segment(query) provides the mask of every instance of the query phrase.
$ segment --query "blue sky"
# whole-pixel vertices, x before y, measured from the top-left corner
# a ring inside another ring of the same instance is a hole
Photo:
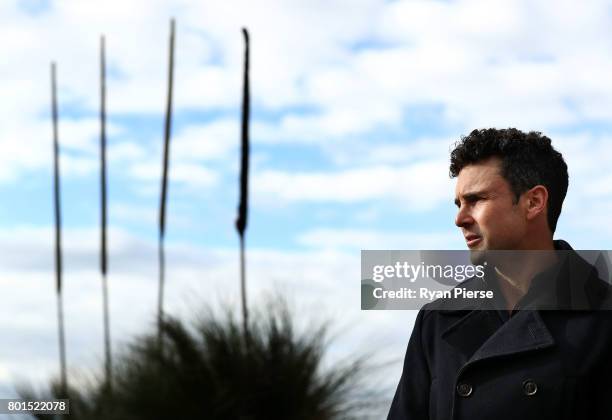
[[[360,313],[357,283],[360,249],[464,249],[464,245],[454,225],[453,181],[448,178],[448,157],[450,145],[475,127],[514,127],[545,132],[566,158],[570,173],[570,189],[556,234],[579,248],[611,249],[612,176],[607,170],[612,164],[612,5],[609,1],[576,2],[516,1],[265,1],[261,2],[131,1],[8,1],[0,4],[0,34],[6,41],[0,48],[0,113],[0,203],[1,296],[0,331],[11,340],[0,355],[0,383],[10,383],[21,373],[44,379],[56,371],[52,249],[52,174],[49,62],[58,62],[63,219],[65,227],[66,282],[69,362],[72,366],[93,366],[100,353],[98,249],[98,45],[100,33],[106,34],[108,71],[108,115],[112,323],[118,337],[125,338],[149,324],[155,307],[157,217],[166,80],[169,18],[177,20],[176,70],[167,234],[169,253],[169,310],[181,312],[185,295],[192,292],[210,304],[216,295],[237,298],[237,238],[233,225],[237,207],[243,25],[251,33],[252,139],[251,203],[248,231],[250,292],[253,299],[275,288],[288,291],[310,314],[321,301],[340,325],[355,324],[337,350],[339,355],[378,337],[400,365],[414,313]],[[41,353],[28,343],[41,339],[49,350]],[[399,366],[389,378],[397,380]]]

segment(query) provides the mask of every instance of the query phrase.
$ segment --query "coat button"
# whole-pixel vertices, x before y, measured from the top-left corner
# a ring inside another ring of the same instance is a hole
[[[472,394],[473,390],[472,386],[470,384],[466,383],[461,383],[457,385],[457,392],[459,396],[464,397],[468,397]]]
[[[537,385],[533,380],[529,379],[523,382],[523,390],[524,394],[528,396],[532,396],[536,394],[538,389]]]

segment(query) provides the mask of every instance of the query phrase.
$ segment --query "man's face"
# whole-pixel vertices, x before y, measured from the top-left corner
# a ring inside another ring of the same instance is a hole
[[[515,196],[509,184],[501,175],[501,160],[497,158],[491,158],[484,161],[464,167],[458,175],[455,194],[455,202],[458,207],[455,223],[461,230],[469,249],[473,251],[500,250],[510,250],[521,249],[521,242],[525,238],[527,225],[525,216],[521,210],[521,206],[514,203]]]

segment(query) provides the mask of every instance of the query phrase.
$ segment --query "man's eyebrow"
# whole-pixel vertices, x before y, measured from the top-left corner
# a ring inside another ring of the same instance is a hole
[[[478,198],[483,197],[486,193],[485,189],[480,191],[474,191],[463,194],[460,196],[466,201],[472,201]],[[457,207],[460,207],[460,202],[459,198],[455,198],[454,203]]]

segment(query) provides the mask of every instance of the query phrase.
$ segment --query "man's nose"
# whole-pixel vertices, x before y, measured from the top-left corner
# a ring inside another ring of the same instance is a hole
[[[458,227],[465,227],[470,225],[474,223],[474,220],[467,208],[466,207],[468,206],[462,206],[458,209],[455,220],[455,225]]]

